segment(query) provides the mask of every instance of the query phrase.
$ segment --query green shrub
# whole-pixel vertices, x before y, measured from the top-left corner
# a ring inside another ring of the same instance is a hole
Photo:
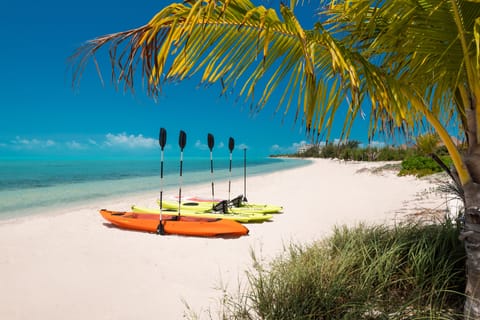
[[[408,157],[402,161],[401,168],[399,175],[414,175],[420,177],[440,172],[443,170],[431,157],[421,156],[417,156]],[[442,156],[444,157],[440,157],[444,163],[449,167],[452,163],[451,158],[447,156]]]
[[[336,151],[337,149],[333,144],[329,143],[330,144],[326,144],[320,151],[320,157],[323,158],[335,158],[336,156]]]
[[[306,247],[295,245],[289,247],[286,255],[275,260],[267,267],[255,262],[255,268],[249,274],[249,288],[237,296],[226,295],[223,301],[222,319],[273,319],[277,320],[312,319],[461,319],[465,281],[464,268],[465,264],[464,249],[458,238],[459,232],[457,225],[448,222],[440,225],[402,225],[391,229],[383,226],[373,227],[360,226],[354,229],[338,228],[330,239]]]

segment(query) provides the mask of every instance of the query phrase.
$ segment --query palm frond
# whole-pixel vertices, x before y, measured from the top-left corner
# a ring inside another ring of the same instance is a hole
[[[358,112],[361,101],[359,77],[346,50],[320,28],[304,30],[289,7],[281,5],[279,17],[276,11],[259,6],[255,7],[249,0],[233,1],[207,1],[189,1],[183,4],[173,4],[163,9],[146,25],[136,29],[104,36],[90,41],[80,48],[74,56],[74,85],[78,85],[82,71],[91,57],[95,61],[95,53],[103,47],[107,47],[111,58],[112,82],[123,83],[125,89],[134,89],[134,80],[138,72],[137,66],[141,65],[142,78],[150,95],[157,97],[166,81],[178,81],[199,74],[203,84],[222,83],[224,94],[240,84],[239,95],[253,101],[253,110],[261,110],[276,92],[282,92],[276,109],[287,111],[294,108],[297,116],[311,133],[315,133],[322,128],[328,133],[332,125],[325,113],[333,115],[338,111],[348,92],[351,101],[345,116],[346,125],[343,131],[348,132]],[[329,83],[335,83],[335,91],[329,89]]]
[[[472,81],[467,67],[475,53],[474,38],[474,22],[480,14],[480,5],[466,1],[423,0],[419,1],[407,0],[380,2],[373,0],[355,0],[333,6],[329,22],[336,27],[330,30],[336,34],[347,34],[351,36],[345,39],[349,46],[358,50],[372,61],[391,77],[395,78],[405,85],[415,86],[419,92],[423,92],[423,97],[433,113],[441,119],[443,123],[449,123],[454,119],[465,114],[465,104],[455,104],[457,87],[467,84],[470,91],[475,92],[478,80]],[[458,14],[461,25],[457,25],[452,2],[458,9]],[[462,41],[467,44],[462,47]]]
[[[335,120],[342,117],[344,125],[341,134],[347,138],[354,123],[365,108],[369,109],[370,137],[376,132],[392,133],[395,129],[407,133],[423,123],[426,105],[430,115],[440,118],[445,114],[443,124],[460,115],[465,115],[465,103],[452,103],[466,98],[458,87],[471,84],[466,82],[465,52],[460,45],[455,23],[450,2],[446,0],[398,0],[394,1],[356,0],[334,4],[324,12],[328,19],[324,24],[317,23],[312,30],[305,30],[295,16],[292,8],[282,5],[279,12],[260,6],[254,6],[250,0],[191,0],[180,4],[172,4],[162,10],[143,27],[94,39],[81,48],[74,57],[74,85],[76,85],[87,62],[103,47],[107,47],[111,58],[112,83],[123,83],[125,89],[133,89],[135,76],[140,72],[148,93],[156,98],[167,81],[179,81],[197,75],[203,84],[221,83],[223,95],[239,88],[238,94],[251,102],[254,111],[262,110],[279,92],[276,110],[285,114],[292,111],[310,133],[329,137]],[[468,55],[474,55],[478,44],[478,29],[474,18],[480,15],[480,9],[477,3],[460,1],[461,20],[465,30]],[[410,102],[411,98],[416,100],[415,105]],[[460,116],[462,124],[468,123]],[[416,90],[407,90],[411,85]]]

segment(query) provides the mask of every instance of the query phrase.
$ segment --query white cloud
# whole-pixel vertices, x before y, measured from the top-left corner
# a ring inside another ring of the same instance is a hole
[[[60,150],[64,149],[69,150],[85,150],[97,148],[109,148],[152,149],[158,146],[156,139],[145,137],[142,134],[136,135],[124,133],[115,134],[109,133],[105,135],[104,139],[96,140],[91,138],[60,141],[55,141],[51,139],[42,139],[36,138],[28,139],[18,136],[7,142],[0,142],[0,147],[5,148],[10,148],[14,150],[30,150],[30,151],[46,149],[56,149]]]
[[[209,146],[207,144],[203,143],[199,140],[198,139],[195,143],[195,148],[196,148],[203,151],[205,150],[209,150]],[[216,145],[214,145],[214,148],[216,148],[220,149],[224,147],[226,145],[222,142],[221,142]]]
[[[271,152],[276,152],[282,149],[281,148],[278,144],[277,144],[275,144],[271,146],[270,149]]]
[[[145,137],[141,134],[137,135],[138,136],[132,135],[128,135],[124,132],[125,133],[115,134],[108,133],[105,140],[104,144],[109,147],[116,147],[139,148],[152,148],[156,147],[156,140],[154,139]]]
[[[200,150],[207,150],[210,148],[205,144],[200,141],[201,140],[196,140],[195,144],[195,148],[199,149]]]
[[[43,148],[47,148],[52,147],[56,145],[56,142],[50,139],[45,140],[33,139],[24,139],[18,136],[15,139],[10,141],[14,148],[19,149],[24,149]]]
[[[73,141],[66,142],[66,144],[69,149],[78,150],[82,150],[87,149],[87,146],[78,142],[73,140]]]

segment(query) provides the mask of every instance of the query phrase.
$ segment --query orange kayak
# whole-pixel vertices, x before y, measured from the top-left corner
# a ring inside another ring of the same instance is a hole
[[[162,222],[164,234],[170,234],[190,236],[209,237],[239,237],[248,234],[249,230],[243,225],[235,221],[230,220],[177,216],[162,214]],[[131,212],[113,211],[102,209],[98,212],[109,222],[116,226],[124,229],[148,232],[153,232],[157,233],[157,229],[159,225],[159,215],[146,214]]]

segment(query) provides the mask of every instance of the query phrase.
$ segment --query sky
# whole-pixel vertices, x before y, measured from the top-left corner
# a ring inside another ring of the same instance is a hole
[[[90,156],[117,155],[152,155],[159,151],[158,140],[159,127],[167,129],[167,148],[177,148],[179,130],[184,130],[187,134],[186,155],[208,155],[207,134],[212,133],[215,138],[215,150],[228,150],[228,138],[234,137],[236,148],[247,148],[252,155],[263,156],[274,154],[295,152],[299,145],[310,142],[301,124],[293,121],[293,111],[284,118],[282,113],[275,114],[276,100],[272,100],[262,112],[252,115],[249,106],[234,96],[222,97],[218,86],[204,88],[194,79],[164,87],[163,95],[156,101],[147,96],[142,87],[137,85],[135,94],[116,89],[110,82],[110,70],[106,68],[101,69],[105,82],[104,86],[91,62],[85,71],[79,87],[72,88],[68,60],[75,50],[88,40],[102,35],[139,27],[149,21],[157,11],[174,1],[166,0],[85,0],[72,2],[63,0],[27,1],[5,0],[0,11],[0,38],[2,42],[0,53],[0,157],[33,156]],[[367,137],[367,120],[355,127],[350,139],[366,142]],[[296,12],[305,23],[312,23],[316,18],[312,8],[302,8]],[[278,1],[263,0],[264,4],[278,9]],[[106,59],[108,53],[104,53],[99,59]]]

